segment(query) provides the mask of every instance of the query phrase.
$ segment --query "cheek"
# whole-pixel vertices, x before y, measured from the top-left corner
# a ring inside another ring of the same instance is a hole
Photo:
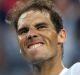
[[[56,34],[52,35],[51,34],[50,40],[51,38],[51,44],[53,51],[57,51],[58,42],[58,38]]]
[[[52,43],[50,44],[52,45],[56,44],[56,46],[58,41],[58,37],[57,33],[52,30],[48,30],[44,32],[42,32],[43,38],[46,38],[46,41],[50,43],[48,44]]]
[[[51,40],[51,44],[53,44],[53,43],[57,45],[58,38],[57,33],[53,32],[55,31],[50,31],[48,35],[50,40]]]
[[[23,55],[25,58],[27,54],[28,56],[28,52],[26,50],[26,38],[24,37],[20,38],[19,36],[19,43],[21,50],[22,55]]]
[[[53,34],[55,35],[51,35],[51,37],[50,37],[52,45],[56,45],[56,47],[58,43],[58,39],[57,35]]]
[[[57,33],[54,33],[53,31],[49,31],[48,30],[47,35],[45,35],[47,39],[46,38],[48,46],[47,47],[49,48],[50,52],[55,53],[57,49],[58,42],[58,38]]]
[[[24,50],[25,42],[26,42],[25,37],[19,36],[18,39],[19,39],[19,43],[21,50]]]

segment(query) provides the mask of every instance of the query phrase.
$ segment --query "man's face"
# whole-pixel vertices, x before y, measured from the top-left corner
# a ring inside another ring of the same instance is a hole
[[[19,17],[18,24],[18,36],[21,49],[22,53],[27,59],[29,62],[35,62],[33,63],[39,62],[43,62],[41,61],[47,60],[52,57],[55,57],[57,54],[58,36],[58,35],[52,22],[51,22],[49,14],[45,12],[35,11],[29,11],[24,13]]]

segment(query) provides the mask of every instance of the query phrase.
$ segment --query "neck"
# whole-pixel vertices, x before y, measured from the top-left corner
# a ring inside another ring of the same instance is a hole
[[[50,58],[50,59],[43,62],[39,63],[33,65],[33,72],[34,74],[32,75],[60,75],[58,74],[62,71],[63,67],[61,63],[61,59],[59,55],[58,57],[54,58]],[[58,60],[57,61],[57,59],[58,59]]]

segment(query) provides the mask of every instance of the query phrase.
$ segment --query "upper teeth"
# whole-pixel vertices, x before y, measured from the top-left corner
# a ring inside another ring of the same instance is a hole
[[[36,48],[40,46],[41,46],[40,42],[39,44],[36,44],[29,47],[32,49]]]

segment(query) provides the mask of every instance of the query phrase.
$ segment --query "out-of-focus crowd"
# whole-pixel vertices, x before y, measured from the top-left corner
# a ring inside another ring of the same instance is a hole
[[[23,58],[19,52],[19,48],[20,50],[17,39],[16,38],[17,36],[15,31],[14,26],[11,26],[5,23],[5,18],[8,10],[14,6],[16,7],[14,8],[13,9],[13,13],[15,9],[18,9],[19,10],[21,6],[23,6],[25,2],[29,1],[27,0],[0,0],[0,75],[31,75],[30,67],[28,63],[25,59],[24,56]],[[63,19],[63,23],[65,28],[67,32],[67,37],[66,41],[64,45],[64,53],[63,62],[66,67],[70,67],[73,64],[79,61],[80,61],[80,0],[54,0],[54,5],[56,9],[58,9],[59,12]]]

